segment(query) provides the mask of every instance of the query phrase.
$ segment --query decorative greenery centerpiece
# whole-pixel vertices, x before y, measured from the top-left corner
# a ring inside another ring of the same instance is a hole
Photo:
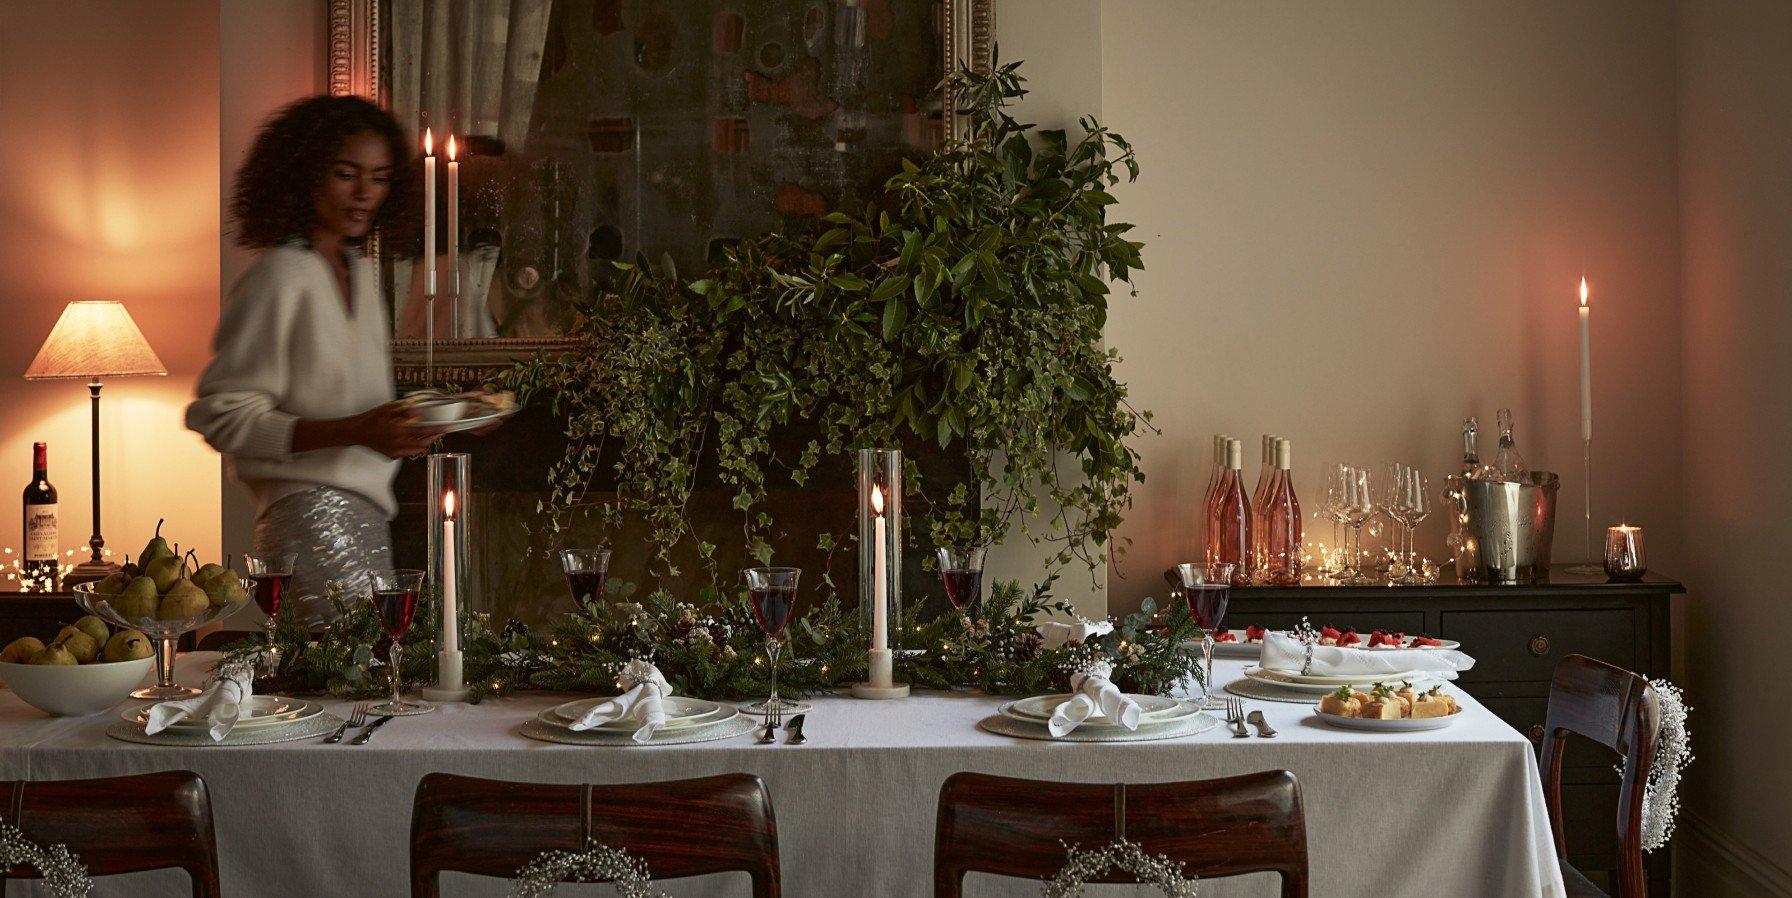
[[[1129,282],[1143,245],[1125,238],[1132,225],[1108,221],[1112,185],[1139,172],[1130,144],[1088,117],[1077,140],[1016,121],[1006,109],[1026,92],[1015,62],[985,75],[961,70],[945,84],[966,115],[967,132],[887,180],[884,201],[858,213],[834,212],[818,223],[790,223],[728,249],[703,278],[684,279],[669,262],[620,264],[614,292],[586,303],[571,333],[580,348],[521,365],[505,378],[524,401],[545,402],[566,419],[566,453],[553,468],[545,513],[550,534],[562,532],[574,510],[594,511],[607,530],[629,515],[645,521],[665,571],[692,557],[715,579],[714,545],[698,538],[685,512],[701,465],[711,464],[744,519],[744,539],[753,558],[770,563],[769,515],[757,510],[774,475],[802,485],[823,456],[923,439],[962,453],[980,480],[977,502],[962,483],[947,496],[928,496],[913,465],[904,480],[927,514],[935,543],[993,545],[1037,512],[1041,493],[1056,504],[1043,537],[1060,546],[1052,563],[1099,560],[1143,476],[1130,440],[1149,425],[1149,414],[1134,411],[1113,371],[1118,356],[1102,344],[1110,281]],[[794,421],[806,422],[820,433],[791,458],[774,454],[773,431]],[[600,503],[588,496],[602,465],[608,465],[617,492]]]
[[[770,686],[763,641],[745,597],[702,589],[698,603],[677,600],[663,590],[633,603],[629,584],[618,584],[612,600],[561,616],[544,635],[513,622],[495,630],[483,616],[474,615],[465,637],[464,668],[471,701],[517,689],[612,693],[617,673],[634,658],[650,659],[679,693],[709,699],[743,699],[764,694]],[[1070,675],[1097,660],[1114,664],[1114,682],[1128,692],[1163,693],[1186,681],[1199,681],[1198,627],[1180,602],[1160,612],[1151,598],[1108,633],[1079,644],[1047,648],[1033,622],[1042,615],[1071,613],[1067,606],[1050,596],[1051,579],[1029,593],[1013,582],[995,584],[988,599],[966,614],[948,614],[922,624],[912,611],[901,624],[924,650],[898,659],[897,674],[919,687],[975,686],[993,694],[1030,694],[1067,690]],[[281,664],[268,688],[290,693],[328,693],[351,698],[379,695],[378,644],[384,638],[370,604],[333,598],[342,617],[330,630],[314,635],[283,609],[273,633]],[[780,687],[804,694],[865,679],[868,634],[859,618],[826,601],[813,608],[787,631],[789,660],[780,672]],[[404,678],[427,682],[433,657],[428,627],[407,631]],[[255,657],[267,648],[257,637],[228,646],[223,663]]]

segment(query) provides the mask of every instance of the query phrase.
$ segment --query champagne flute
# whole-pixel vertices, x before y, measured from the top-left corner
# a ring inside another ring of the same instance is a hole
[[[1176,570],[1191,614],[1203,633],[1202,645],[1204,673],[1200,706],[1204,709],[1216,709],[1223,706],[1213,693],[1213,654],[1215,634],[1223,622],[1228,603],[1234,564],[1221,562],[1179,563]]]
[[[435,710],[436,706],[427,702],[403,701],[401,676],[402,640],[412,621],[425,574],[422,570],[374,570],[369,573],[370,592],[367,600],[373,605],[383,630],[390,640],[389,661],[391,668],[392,696],[390,701],[370,708],[371,713],[394,716],[424,714]]]
[[[783,699],[778,693],[777,678],[783,635],[794,613],[800,569],[788,567],[757,567],[743,570],[755,619],[767,639],[767,652],[771,667],[771,681],[770,696],[763,702],[747,706],[744,710],[754,713],[762,713],[770,717],[807,709],[807,705]]]
[[[267,617],[264,625],[267,641],[267,671],[270,676],[277,672],[280,660],[275,643],[276,618],[285,592],[292,577],[297,554],[290,553],[281,555],[244,555],[245,577],[252,583],[254,600]]]
[[[1429,582],[1423,566],[1416,556],[1416,527],[1429,516],[1432,510],[1428,493],[1429,485],[1418,469],[1408,467],[1405,509],[1407,524],[1407,565],[1410,582]]]
[[[560,552],[563,570],[567,578],[572,595],[576,602],[587,609],[602,602],[611,550],[606,548],[593,549],[565,549]]]
[[[1393,582],[1407,582],[1409,571],[1406,559],[1406,530],[1408,523],[1406,514],[1409,502],[1407,491],[1409,486],[1408,467],[1395,461],[1387,465],[1379,501],[1380,511],[1385,514],[1394,526],[1392,551],[1388,573],[1389,580]]]

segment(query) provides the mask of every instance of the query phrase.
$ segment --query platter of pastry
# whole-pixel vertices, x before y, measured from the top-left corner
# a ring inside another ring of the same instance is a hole
[[[1419,692],[1410,682],[1392,686],[1385,683],[1377,683],[1366,692],[1344,686],[1328,694],[1316,705],[1315,716],[1323,723],[1334,727],[1381,732],[1399,732],[1440,729],[1452,725],[1461,714],[1461,709],[1454,697],[1438,685]]]
[[[1425,649],[1460,649],[1461,644],[1457,641],[1392,630],[1372,630],[1367,636],[1353,629],[1322,626],[1319,631],[1321,645],[1376,650],[1387,650],[1404,648]],[[1214,656],[1220,658],[1260,658],[1262,641],[1269,631],[1250,624],[1241,631],[1222,629],[1217,632],[1215,638]]]

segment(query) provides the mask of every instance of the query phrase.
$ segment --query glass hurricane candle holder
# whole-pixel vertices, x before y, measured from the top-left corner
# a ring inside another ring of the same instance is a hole
[[[868,660],[869,681],[853,687],[853,695],[863,698],[899,698],[908,695],[908,685],[893,682],[893,659],[901,644],[902,600],[902,488],[903,460],[901,450],[871,448],[858,451],[859,581],[861,615],[871,635]]]
[[[434,599],[432,616],[437,652],[437,673],[435,685],[424,690],[424,696],[432,701],[462,701],[467,695],[463,680],[463,649],[474,596],[470,537],[474,508],[470,454],[460,453],[438,453],[427,456],[426,471],[428,486],[428,583]]]
[[[1642,528],[1625,524],[1607,528],[1603,569],[1612,581],[1628,582],[1640,580],[1647,571],[1645,560]]]

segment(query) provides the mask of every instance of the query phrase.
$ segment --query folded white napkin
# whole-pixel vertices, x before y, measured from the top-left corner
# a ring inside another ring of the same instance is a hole
[[[1098,671],[1073,675],[1071,679],[1072,698],[1056,708],[1048,722],[1048,730],[1054,738],[1062,737],[1077,728],[1098,710],[1110,719],[1128,730],[1135,730],[1140,723],[1141,709],[1137,702],[1123,693],[1109,680],[1106,672]]]
[[[674,694],[672,688],[655,665],[643,659],[629,661],[617,678],[618,688],[624,690],[623,694],[598,703],[568,727],[575,731],[588,730],[612,721],[631,720],[640,724],[631,737],[636,743],[644,743],[650,740],[656,731],[666,723],[667,717],[661,700]]]
[[[1394,674],[1417,670],[1429,678],[1454,680],[1459,672],[1472,668],[1475,662],[1471,656],[1455,650],[1435,649],[1407,649],[1375,650],[1315,645],[1311,663],[1303,672],[1308,675],[1362,677],[1366,683]],[[1271,632],[1265,635],[1261,653],[1261,666],[1267,670],[1288,673],[1302,673],[1307,648],[1296,639],[1284,633]]]
[[[1106,635],[1114,630],[1114,624],[1108,620],[1096,621],[1086,618],[1078,618],[1075,623],[1049,622],[1041,623],[1035,628],[1047,649],[1060,648],[1068,644],[1079,644],[1092,637]]]
[[[158,703],[149,709],[145,732],[154,735],[182,720],[199,719],[207,721],[209,735],[215,741],[220,741],[230,733],[242,715],[242,706],[252,697],[253,662],[244,661],[226,665],[200,695],[188,699]]]

